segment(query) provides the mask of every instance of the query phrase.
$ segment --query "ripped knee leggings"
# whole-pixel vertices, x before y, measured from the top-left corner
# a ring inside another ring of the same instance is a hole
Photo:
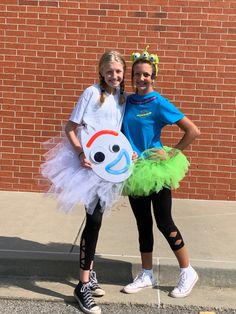
[[[92,262],[94,259],[99,232],[100,228],[101,228],[102,222],[103,212],[100,211],[101,207],[100,207],[99,203],[98,203],[92,215],[86,213],[86,223],[81,236],[80,245],[80,268],[84,270],[89,270]]]
[[[168,242],[170,247],[174,251],[178,250],[184,246],[184,242],[180,232],[176,226],[173,220],[171,212],[172,206],[172,201],[171,190],[164,188],[158,193],[154,193],[148,196],[135,198],[129,197],[130,204],[136,219],[139,235],[139,246],[140,252],[147,253],[153,251],[154,238],[153,237],[153,219],[152,217],[151,204],[153,208],[153,212],[157,226]]]

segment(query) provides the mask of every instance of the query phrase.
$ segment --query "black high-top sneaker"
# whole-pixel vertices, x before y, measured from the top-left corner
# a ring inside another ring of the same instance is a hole
[[[90,270],[89,278],[90,282],[90,287],[92,296],[96,297],[100,297],[105,295],[105,291],[102,289],[98,283],[96,275],[96,272],[94,270]]]
[[[101,308],[97,305],[92,296],[90,288],[90,282],[86,283],[79,282],[74,291],[74,296],[78,303],[80,308],[84,313],[91,314],[101,314]]]

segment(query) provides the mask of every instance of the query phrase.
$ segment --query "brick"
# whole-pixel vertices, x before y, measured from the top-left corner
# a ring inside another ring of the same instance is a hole
[[[39,6],[44,6],[49,7],[47,6],[54,7],[59,7],[60,3],[59,5],[59,1],[52,1],[46,0],[48,1],[41,1],[43,0],[39,1]]]
[[[200,127],[202,134],[186,151],[186,155],[191,159],[191,170],[178,191],[174,192],[174,196],[199,199],[225,199],[236,200],[235,185],[228,180],[235,180],[236,135],[235,108],[235,55],[234,51],[235,17],[231,12],[235,6],[233,0],[223,1],[193,1],[173,0],[170,5],[164,0],[158,1],[158,5],[154,4],[146,5],[140,0],[135,5],[126,0],[111,4],[95,0],[91,3],[81,1],[29,0],[9,1],[3,0],[0,6],[1,16],[0,21],[1,25],[0,36],[1,40],[0,51],[1,87],[0,96],[3,100],[1,120],[3,127],[1,131],[3,136],[4,170],[8,172],[12,165],[10,177],[0,184],[0,189],[8,189],[36,191],[40,190],[31,177],[27,177],[27,173],[36,173],[42,159],[40,146],[40,142],[58,134],[61,130],[61,121],[66,121],[83,89],[97,80],[97,71],[96,62],[105,49],[118,49],[125,55],[128,67],[126,86],[127,91],[132,92],[130,81],[130,52],[140,51],[149,43],[151,52],[157,50],[160,57],[160,70],[156,85],[159,91],[171,100],[180,108]],[[181,138],[181,132],[175,127],[168,127],[163,134],[163,140],[172,146]],[[11,146],[12,128],[14,128],[15,146]],[[34,159],[29,157],[33,148]],[[225,169],[229,172],[229,176],[224,174]],[[14,152],[19,147],[22,151]]]
[[[118,4],[100,4],[100,9],[109,10],[120,10],[120,5]]]

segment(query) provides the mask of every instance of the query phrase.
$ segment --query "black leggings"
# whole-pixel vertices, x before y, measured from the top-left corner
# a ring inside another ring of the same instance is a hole
[[[151,205],[152,203],[155,220],[158,228],[164,236],[168,242],[172,250],[174,251],[178,250],[184,246],[184,242],[182,237],[172,218],[171,212],[172,204],[171,190],[164,188],[158,193],[154,193],[146,197],[139,197],[137,198],[129,197],[130,204],[132,208],[137,224],[139,235],[139,246],[140,252],[148,253],[153,251],[153,245],[154,241],[153,236],[153,222],[151,210]]]
[[[80,268],[84,270],[89,270],[90,268],[91,263],[94,259],[95,252],[98,238],[99,231],[101,227],[102,223],[103,212],[101,212],[101,208],[99,203],[98,203],[92,215],[86,213],[86,223],[83,231],[81,236],[80,247]]]

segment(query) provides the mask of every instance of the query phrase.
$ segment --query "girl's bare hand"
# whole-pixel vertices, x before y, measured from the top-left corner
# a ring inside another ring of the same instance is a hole
[[[87,159],[86,158],[84,153],[83,153],[79,155],[79,159],[82,166],[89,169],[93,169],[92,168],[91,162]]]
[[[147,151],[149,152],[146,155],[146,159],[155,160],[166,160],[167,158],[167,153],[164,151],[166,150],[154,148]]]
[[[134,151],[132,157],[132,161],[134,161],[138,159],[138,155],[137,152]]]

